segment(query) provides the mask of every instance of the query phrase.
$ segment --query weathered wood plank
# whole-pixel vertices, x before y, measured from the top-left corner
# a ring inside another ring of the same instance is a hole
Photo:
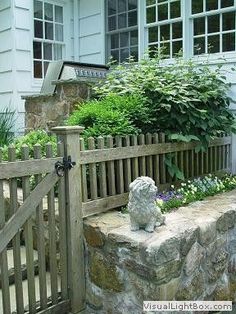
[[[16,303],[17,313],[22,314],[24,313],[24,308],[23,287],[22,283],[21,260],[20,237],[20,235],[19,231],[18,231],[12,240],[13,250],[14,267],[15,275],[15,289]],[[17,179],[13,178],[9,180],[10,194],[10,211],[11,217],[15,217],[14,216],[18,209],[17,188]],[[15,147],[11,146],[9,146],[8,151],[8,158],[9,162],[14,162],[16,158],[16,151]]]
[[[43,207],[42,200],[42,196],[41,199],[38,203],[36,209],[36,215],[37,237],[37,247],[38,251],[39,267],[39,280],[40,300],[40,304],[42,309],[45,309],[47,306],[47,295],[46,274],[46,264],[45,251],[44,232],[44,228]],[[34,148],[34,157],[37,161],[41,159],[41,146],[39,145],[35,145]],[[42,176],[40,173],[39,175],[35,175],[35,181],[36,185],[40,186],[40,182],[42,181]],[[49,192],[53,185],[52,184],[47,192],[48,193]]]
[[[160,161],[159,154],[155,154],[157,155],[154,155],[153,165],[154,175],[154,180],[157,186],[158,185],[160,184],[160,171],[159,167]],[[154,144],[158,144],[159,142],[159,138],[157,133],[154,134],[154,138],[153,140]]]
[[[97,150],[85,151],[81,152],[81,156],[80,163],[83,164],[87,164],[97,162],[108,161],[112,161],[122,159],[130,158],[141,157],[159,154],[164,154],[168,153],[194,149],[198,143],[194,142],[191,142],[189,143],[163,143],[147,145],[136,145],[128,147],[116,148],[112,148],[101,150]],[[230,144],[231,140],[231,137],[224,138],[218,138],[210,142],[210,147],[223,145]]]
[[[35,288],[34,267],[34,263],[33,242],[32,221],[30,217],[25,224],[24,227],[25,240],[26,252],[26,258],[27,274],[28,294],[29,306],[29,310],[32,314],[36,313],[36,301]],[[25,201],[29,195],[30,193],[30,181],[29,177],[23,177],[22,179],[23,201]],[[24,145],[23,144],[21,151],[22,160],[28,160],[29,158],[29,150],[28,146]]]
[[[146,157],[147,171],[147,175],[152,178],[153,178],[153,159],[152,157],[154,156],[148,156]],[[147,145],[151,145],[152,143],[152,134],[148,133],[146,135],[146,143]]]
[[[65,193],[66,189],[65,184],[65,177],[60,177],[58,183],[58,200],[59,222],[59,245],[60,257],[60,261],[61,275],[60,273],[61,281],[61,296],[64,301],[68,298],[68,276],[67,271],[68,273],[67,262],[67,244],[66,223],[67,223],[66,218],[66,204]],[[63,143],[59,143],[57,147],[57,150],[58,156],[64,157],[64,147]]]
[[[62,138],[64,144],[65,156],[71,156],[76,163],[75,167],[69,171],[65,171],[66,193],[66,202],[67,226],[68,270],[69,288],[71,304],[70,313],[78,313],[85,308],[85,280],[84,257],[83,229],[82,208],[82,193],[81,180],[77,179],[81,177],[81,168],[79,164],[80,156],[79,135],[83,128],[79,127],[73,127],[72,129],[69,127],[60,127],[52,129]]]
[[[108,189],[109,195],[114,195],[116,194],[115,177],[115,173],[114,160],[111,159],[108,163],[107,165],[108,181]],[[108,151],[113,150],[113,137],[111,136],[107,136],[107,147],[110,149],[105,151]],[[122,148],[114,148],[117,149],[124,149]],[[85,152],[81,152],[81,156],[83,153]],[[101,150],[96,150],[99,151],[103,151]]]
[[[131,161],[132,169],[131,167],[132,171],[132,181],[136,179],[139,175],[139,167],[138,158],[133,156],[132,154],[131,156],[132,157],[128,156],[125,157],[130,158],[134,157]],[[127,151],[129,151],[136,148],[138,144],[138,140],[136,135],[132,135],[134,136],[131,136],[131,144],[132,146],[130,147],[126,147]]]
[[[139,156],[139,163],[140,175],[142,176],[146,176],[146,159],[144,155],[143,154],[140,158]],[[144,134],[140,134],[138,137],[138,143],[140,145],[136,147],[145,147],[145,138]]]
[[[52,188],[47,195],[48,215],[48,220],[49,242],[49,257],[50,277],[51,293],[52,303],[53,305],[58,303],[58,282],[57,263],[57,259],[56,238],[56,231],[55,210],[55,205],[54,186],[52,186]],[[46,157],[49,158],[53,156],[52,144],[47,144],[46,147]]]
[[[124,177],[125,183],[124,181],[125,187],[125,192],[128,192],[129,190],[129,186],[131,182],[131,162],[130,158],[129,158],[125,160],[124,165],[124,171],[125,175]],[[129,147],[130,145],[130,137],[131,136],[127,135],[124,140],[124,145],[125,147]]]
[[[166,167],[165,160],[165,150],[162,150],[162,152],[160,156],[160,180],[161,184],[165,184],[167,181]],[[160,133],[159,136],[159,142],[161,143],[156,145],[169,145],[169,143],[164,144],[162,143],[165,143],[165,135],[164,133]],[[174,144],[173,142],[172,144]]]
[[[102,197],[106,197],[107,195],[107,189],[106,172],[106,166],[105,162],[101,162],[99,165],[99,184],[100,196]],[[97,142],[98,140],[98,149],[104,149],[104,145],[105,145],[103,137],[98,137]]]
[[[70,304],[69,300],[65,300],[67,301],[62,301],[60,302],[56,305],[52,305],[52,307],[49,303],[48,305],[50,307],[42,311],[39,311],[38,314],[65,314],[69,313],[70,308]],[[28,313],[24,313],[27,314],[31,314],[29,311]]]
[[[117,178],[117,192],[120,194],[124,193],[124,180],[123,165],[123,161],[122,159],[117,161],[116,169],[117,173],[116,180]],[[122,147],[122,138],[120,136],[116,136],[115,140],[116,146],[117,147]]]
[[[82,187],[82,194],[83,200],[85,203],[88,199],[88,195],[87,180],[87,176],[86,165],[82,165],[81,168],[82,166],[81,173],[81,177],[82,183],[81,181]],[[85,150],[85,146],[84,139],[82,138],[80,138],[80,150],[83,151]]]
[[[0,277],[1,275],[2,293],[2,301],[3,309],[4,313],[9,314],[11,313],[11,307],[10,294],[9,285],[8,270],[8,266],[7,251],[5,247],[1,254],[0,255],[0,268],[1,272]],[[4,199],[3,186],[3,182],[4,181],[0,180],[0,230],[4,227],[5,223],[5,216]],[[0,168],[1,166],[2,156],[2,152],[0,148]]]
[[[89,164],[89,175],[90,187],[91,199],[93,200],[97,198],[98,197],[97,184],[97,179],[96,166],[96,162]],[[88,140],[88,149],[90,150],[94,150],[95,148],[95,142],[93,137],[90,137]]]
[[[48,173],[52,172],[54,168],[57,161],[62,161],[62,159],[60,158],[49,158],[51,159],[30,160],[23,161],[7,162],[3,162],[1,165],[0,179],[7,179],[26,176],[39,174]]]

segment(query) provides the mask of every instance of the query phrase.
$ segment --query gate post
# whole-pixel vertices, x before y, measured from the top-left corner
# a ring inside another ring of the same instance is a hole
[[[77,126],[64,126],[62,127],[56,127],[52,128],[52,132],[56,133],[58,139],[64,143],[64,147],[65,157],[71,156],[72,162],[76,162],[76,165],[70,170],[65,170],[65,194],[66,202],[67,224],[67,234],[68,256],[68,264],[69,294],[71,305],[70,313],[78,313],[85,308],[85,281],[84,258],[83,231],[82,202],[81,175],[81,168],[79,163],[80,157],[80,140],[79,142],[80,134],[84,128]]]

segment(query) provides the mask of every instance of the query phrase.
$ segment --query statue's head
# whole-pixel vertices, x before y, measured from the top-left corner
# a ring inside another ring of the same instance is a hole
[[[156,197],[158,189],[157,188],[155,184],[154,180],[149,177],[145,176],[142,176],[137,178],[130,184],[129,188],[131,193],[133,197],[140,199],[144,197],[148,199],[153,199],[153,201]]]

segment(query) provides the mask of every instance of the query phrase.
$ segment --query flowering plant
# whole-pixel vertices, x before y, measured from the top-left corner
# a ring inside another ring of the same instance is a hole
[[[181,187],[177,188],[173,185],[171,186],[171,190],[160,193],[157,195],[156,204],[161,208],[162,212],[166,212],[170,210],[190,203],[196,201],[203,200],[205,197],[214,195],[222,192],[229,191],[236,188],[236,176],[231,175],[227,175],[221,178],[220,178],[210,174],[202,178],[198,178],[181,183]]]

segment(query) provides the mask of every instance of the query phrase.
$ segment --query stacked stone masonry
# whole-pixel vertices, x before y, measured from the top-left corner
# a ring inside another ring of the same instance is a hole
[[[130,231],[129,219],[128,215],[115,211],[86,219],[84,224],[87,255],[87,303],[91,313],[125,314],[130,313],[142,313],[142,301],[147,300],[161,301],[168,300],[228,300],[236,301],[236,191],[231,191],[179,209],[166,215],[166,225],[156,228],[154,233],[148,233],[143,230],[135,232]]]
[[[65,120],[75,108],[77,106],[84,101],[88,100],[90,97],[91,87],[91,83],[87,82],[82,82],[76,81],[72,82],[68,81],[64,81],[57,85],[55,94],[51,95],[44,95],[42,94],[24,97],[25,101],[25,109],[26,113],[25,118],[25,128],[27,132],[34,130],[41,129],[48,131],[54,126],[63,125]]]

